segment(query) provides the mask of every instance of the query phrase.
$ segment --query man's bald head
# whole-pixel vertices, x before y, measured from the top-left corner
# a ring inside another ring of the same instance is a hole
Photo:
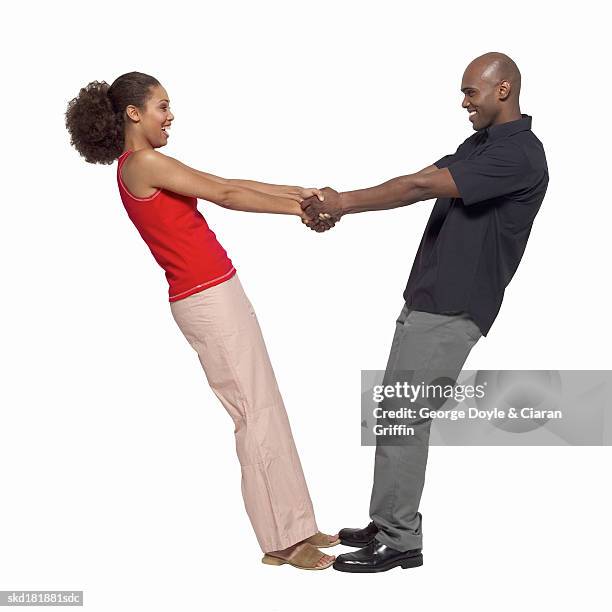
[[[469,116],[476,130],[486,128],[493,124],[510,120],[514,118],[520,118],[519,98],[521,85],[521,74],[515,62],[508,56],[499,52],[488,52],[472,60],[465,70],[462,81],[461,89],[465,96],[462,106],[470,111],[477,111]]]
[[[488,82],[494,86],[503,81],[507,81],[511,86],[510,94],[518,98],[521,84],[521,74],[515,62],[508,56],[502,53],[496,52],[489,52],[474,59],[467,67],[464,76],[470,73],[470,77],[474,76]]]

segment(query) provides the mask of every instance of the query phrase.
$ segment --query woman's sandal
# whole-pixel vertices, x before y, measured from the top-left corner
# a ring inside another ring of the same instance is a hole
[[[321,532],[317,532],[317,533],[310,537],[305,540],[304,541],[318,548],[325,548],[332,547],[338,545],[341,541],[339,537],[334,541],[330,541],[329,536]]]
[[[314,545],[307,543],[302,543],[295,549],[288,559],[283,559],[266,553],[262,559],[262,563],[269,565],[280,566],[280,565],[289,564],[297,568],[307,570],[322,570],[331,566],[335,560],[333,559],[326,564],[321,566],[316,565],[324,555]]]

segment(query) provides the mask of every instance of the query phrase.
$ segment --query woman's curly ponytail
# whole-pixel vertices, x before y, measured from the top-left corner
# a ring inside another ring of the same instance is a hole
[[[70,135],[70,142],[88,163],[111,164],[119,157],[123,149],[125,132],[125,109],[129,104],[144,109],[151,88],[160,84],[154,77],[138,72],[131,72],[118,77],[110,86],[104,81],[93,81],[79,91],[79,95],[70,101],[65,116],[65,123]]]

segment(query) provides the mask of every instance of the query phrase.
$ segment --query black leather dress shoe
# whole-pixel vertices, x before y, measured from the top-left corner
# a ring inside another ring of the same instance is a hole
[[[402,552],[393,549],[383,544],[377,540],[374,540],[366,547],[354,552],[339,555],[333,565],[334,569],[339,571],[355,573],[372,573],[383,572],[398,566],[404,569],[423,565],[422,549],[414,549]]]
[[[359,529],[349,528],[340,529],[339,536],[343,545],[361,548],[367,546],[374,538],[379,531],[374,522],[370,522],[367,527]]]

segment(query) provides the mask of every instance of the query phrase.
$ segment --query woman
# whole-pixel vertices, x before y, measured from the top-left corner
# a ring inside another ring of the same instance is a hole
[[[273,565],[290,564],[301,569],[318,570],[329,567],[335,559],[316,548],[336,545],[340,538],[319,533],[291,430],[253,307],[244,292],[230,259],[197,209],[197,197],[232,210],[299,215],[312,229],[322,232],[334,223],[326,219],[311,220],[301,211],[300,202],[314,194],[323,199],[319,190],[226,179],[198,171],[156,151],[168,143],[168,130],[173,120],[167,92],[155,78],[136,71],[119,76],[110,86],[105,82],[91,82],[67,105],[66,122],[72,144],[88,163],[110,164],[118,159],[117,178],[120,195],[127,213],[167,276],[171,314],[191,346],[197,353],[211,387],[235,423],[236,450],[242,468],[242,491],[246,509],[264,555],[262,562]]]

